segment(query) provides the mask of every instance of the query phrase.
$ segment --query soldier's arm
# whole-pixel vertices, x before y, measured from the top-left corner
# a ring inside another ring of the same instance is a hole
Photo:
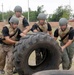
[[[5,40],[3,40],[4,43],[9,44],[15,44],[17,41],[10,40],[12,39],[8,36],[7,37],[6,35]]]
[[[9,31],[7,27],[3,27],[2,33],[4,37],[4,38],[3,42],[7,44],[15,44],[17,42],[12,40],[11,40],[9,36]]]
[[[39,32],[36,30],[36,29],[32,31],[34,32]]]
[[[52,34],[52,31],[51,31],[46,32],[50,34],[50,36],[54,36]]]
[[[22,32],[18,27],[18,34],[16,38],[18,42],[19,41],[21,37],[25,37],[26,35],[23,33]]]
[[[30,27],[28,22],[24,17],[23,22],[24,29],[23,34],[24,32],[25,36],[30,29]]]
[[[62,47],[63,49],[67,47],[72,44],[73,40],[68,40],[68,42],[63,46]]]
[[[30,29],[30,26],[26,26],[23,32],[25,35],[27,34]]]
[[[57,28],[54,32],[54,38],[56,41],[59,35],[58,32],[58,30]]]
[[[20,36],[21,37],[25,37],[26,36],[19,28],[18,37]]]
[[[38,25],[34,24],[31,29],[33,32],[38,32],[37,27],[37,26]]]
[[[51,37],[52,35],[52,28],[50,24],[48,22],[48,32],[46,32],[50,34]]]
[[[74,40],[74,30],[72,30],[69,34],[69,39],[67,43],[63,46],[65,48],[72,44],[72,43]]]

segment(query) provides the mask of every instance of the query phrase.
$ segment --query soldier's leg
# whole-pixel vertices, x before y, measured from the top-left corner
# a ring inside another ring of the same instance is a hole
[[[10,47],[8,53],[7,52],[6,62],[7,60],[6,64],[6,68],[5,75],[13,75],[13,65],[12,58],[13,58],[12,49],[14,48]]]
[[[68,70],[69,63],[70,63],[67,51],[67,49],[64,49],[62,56],[62,66],[65,71],[65,69]]]
[[[74,53],[74,43],[72,43],[68,48],[68,53],[70,62],[69,65],[68,69],[70,69],[72,65],[72,60]]]
[[[6,52],[4,50],[5,46],[4,48],[3,45],[0,45],[0,70],[3,70],[5,66],[6,54]]]
[[[46,49],[42,48],[41,49],[41,59],[43,60],[45,58],[46,54]]]
[[[36,64],[39,64],[41,61],[41,55],[40,51],[41,53],[40,49],[36,49],[38,50],[35,50],[36,58]]]

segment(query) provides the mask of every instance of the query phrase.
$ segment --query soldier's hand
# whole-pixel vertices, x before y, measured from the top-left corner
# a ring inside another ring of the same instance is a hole
[[[25,37],[26,35],[22,33],[20,35],[21,37]]]
[[[15,45],[18,44],[18,41],[16,41]]]
[[[62,52],[64,51],[65,47],[66,46],[61,46]]]

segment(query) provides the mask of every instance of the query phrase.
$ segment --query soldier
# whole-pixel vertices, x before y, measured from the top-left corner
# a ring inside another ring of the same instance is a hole
[[[45,21],[47,20],[46,19],[47,15],[43,13],[40,13],[37,18],[38,18],[39,21],[37,22],[33,25],[31,30],[34,32],[44,32],[50,35],[51,37],[52,35],[52,29],[49,23]],[[36,49],[36,64],[39,64],[40,63],[42,59],[41,54],[42,53],[44,57],[44,53],[42,49],[38,49],[37,51]]]
[[[55,30],[54,34],[54,38],[56,41],[59,35],[61,39],[60,41],[62,50],[62,65],[63,69],[66,69],[67,70],[71,68],[73,55],[74,53],[74,41],[73,43],[74,37],[74,31],[73,26],[72,28],[69,24],[68,26],[68,22],[66,18],[61,18],[59,21],[59,25],[60,27]]]
[[[52,35],[52,30],[51,26],[47,21],[46,23],[46,19],[47,15],[43,13],[40,13],[37,18],[39,21],[37,22],[33,25],[31,30],[34,32],[45,32],[51,35]]]
[[[15,6],[14,10],[15,14],[13,16],[17,17],[19,21],[18,28],[20,28],[20,29],[25,35],[29,32],[30,28],[29,24],[26,19],[22,14],[22,7],[20,6]],[[15,68],[13,72],[15,75],[16,71]],[[9,19],[10,21],[11,16]]]
[[[12,16],[16,16],[19,20],[18,29],[19,27],[21,31],[26,35],[30,29],[29,24],[26,19],[22,14],[22,7],[20,6],[15,6],[14,10],[15,14]],[[11,16],[9,19],[10,21]]]
[[[19,39],[20,39],[21,36],[24,36],[23,32],[22,34],[21,31],[18,27],[19,20],[15,17],[12,17],[10,20],[10,25],[7,25],[3,27],[2,32],[2,38],[1,36],[2,43],[0,40],[0,74],[4,74],[4,70],[3,70],[5,66],[5,62],[6,62],[6,66],[5,75],[13,75],[13,71],[12,73],[13,69],[12,59],[13,55],[12,53],[13,49],[13,45],[17,44]]]

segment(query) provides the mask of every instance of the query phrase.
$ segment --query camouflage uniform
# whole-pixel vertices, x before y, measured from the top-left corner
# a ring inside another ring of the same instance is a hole
[[[13,73],[12,74],[13,67],[12,63],[13,53],[12,55],[13,46],[9,45],[2,45],[1,43],[0,48],[0,70],[3,70],[5,66],[5,63],[7,63],[6,68],[6,75],[12,75]]]
[[[18,28],[23,32],[26,28],[26,26],[30,26],[29,25],[27,21],[23,15],[19,16],[21,17],[17,17],[19,21]],[[23,24],[23,20],[25,19],[27,24],[26,25],[25,27]],[[13,71],[13,74],[17,73],[16,72],[15,68]],[[14,17],[16,17],[15,13],[13,16]],[[26,32],[29,34],[31,32]]]
[[[3,70],[5,66],[6,63],[6,65],[5,74],[8,75],[12,75],[13,74],[12,70],[13,72],[13,64],[12,60],[13,56],[12,52],[13,50],[13,45],[6,44],[4,43],[5,44],[0,44],[0,70]],[[9,31],[9,35],[15,34],[14,33],[16,30],[17,29],[13,30],[10,26],[10,25],[5,26],[7,27]],[[18,32],[12,37],[10,38],[15,41],[17,36]],[[3,35],[2,33],[2,37],[3,39]]]
[[[72,64],[72,60],[74,52],[74,41],[73,43],[64,49],[62,55],[62,65],[63,69],[70,69]],[[63,32],[59,27],[59,33],[58,31],[60,38],[64,37],[69,31],[71,27],[71,26],[68,25],[66,30]],[[61,46],[65,45],[68,41],[68,37],[70,35],[67,35],[67,37],[61,42]]]
[[[74,41],[71,45],[64,49],[64,51],[62,55],[62,65],[63,69],[67,69],[67,70],[71,68],[72,64],[72,60],[74,53]],[[60,45],[65,45],[63,43]]]

